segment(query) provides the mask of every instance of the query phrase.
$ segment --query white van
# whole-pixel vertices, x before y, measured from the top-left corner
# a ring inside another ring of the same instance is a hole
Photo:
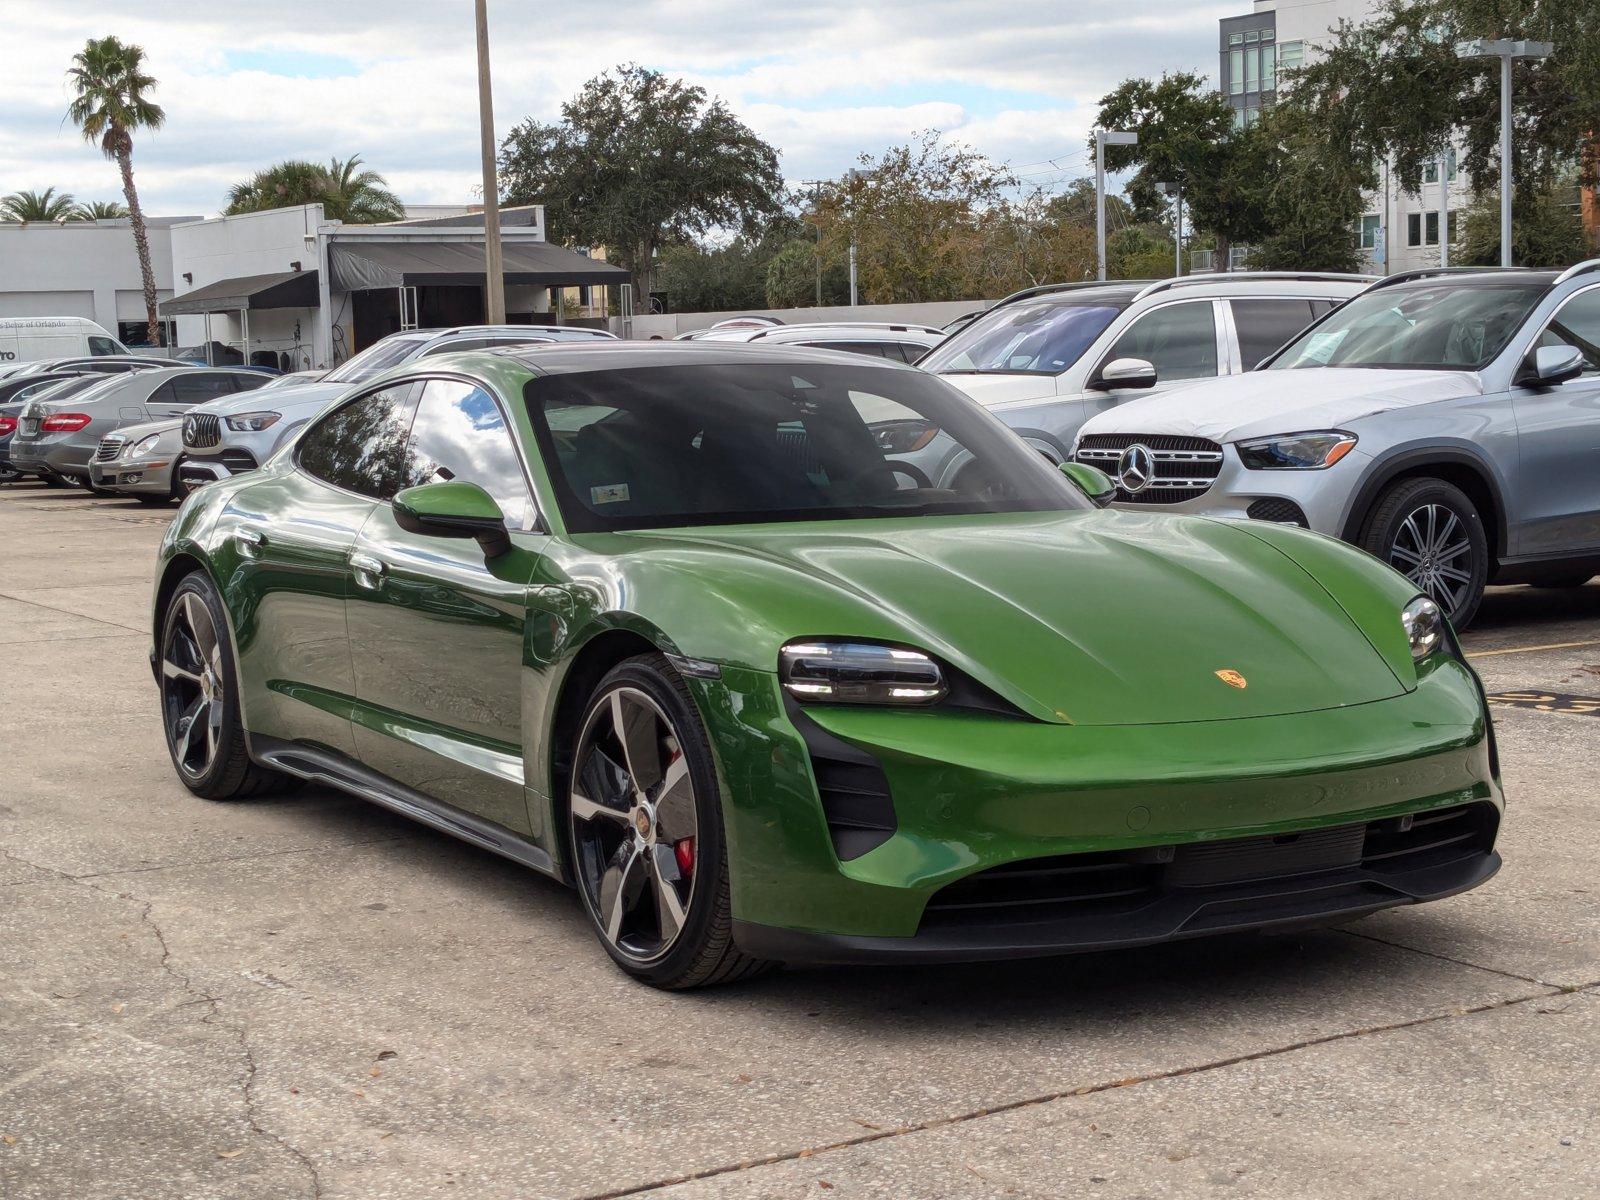
[[[130,351],[96,322],[80,317],[0,317],[0,370],[22,363],[47,359],[105,355],[128,355]]]

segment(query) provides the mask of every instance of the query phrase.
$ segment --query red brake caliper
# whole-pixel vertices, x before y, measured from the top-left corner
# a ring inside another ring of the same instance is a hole
[[[677,841],[673,847],[678,867],[683,877],[687,878],[693,873],[695,858],[695,839],[691,836]],[[682,751],[679,749],[673,754],[670,765],[682,757]]]

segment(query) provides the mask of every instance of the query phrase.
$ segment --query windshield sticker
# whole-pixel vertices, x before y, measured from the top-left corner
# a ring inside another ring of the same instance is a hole
[[[591,496],[591,504],[598,505],[622,502],[627,502],[630,498],[629,485],[623,483],[606,485],[592,486],[590,490]]]

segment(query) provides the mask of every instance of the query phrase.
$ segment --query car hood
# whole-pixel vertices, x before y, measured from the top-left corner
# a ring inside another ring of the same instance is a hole
[[[875,639],[914,645],[951,664],[1039,720],[1092,725],[1168,723],[1285,714],[1371,702],[1400,694],[1409,688],[1349,613],[1391,612],[1397,638],[1400,607],[1384,595],[1368,606],[1342,604],[1286,551],[1232,523],[1172,515],[1097,511],[853,522],[603,535],[579,539],[611,563],[594,579],[669,634],[686,655],[773,671],[781,644],[794,638],[832,636]],[[1243,675],[1246,687],[1229,686],[1217,672]],[[657,597],[660,609],[638,609],[645,597]]]
[[[986,407],[1046,398],[1054,399],[1056,395],[1056,377],[1045,375],[1005,374],[941,374],[939,378],[961,390],[970,397]]]
[[[1079,436],[1095,433],[1144,433],[1194,436],[1227,443],[1251,437],[1341,427],[1380,412],[1482,394],[1482,384],[1474,373],[1453,371],[1322,368],[1314,369],[1253,372],[1141,398],[1090,419],[1082,428]]]

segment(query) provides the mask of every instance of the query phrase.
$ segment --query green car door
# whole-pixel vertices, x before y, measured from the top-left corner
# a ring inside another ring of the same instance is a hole
[[[354,544],[347,614],[356,696],[354,736],[358,755],[369,768],[431,797],[521,833],[533,832],[524,785],[522,713],[523,644],[529,588],[546,536],[531,532],[533,503],[522,460],[501,407],[483,386],[449,377],[425,380],[400,473],[401,488],[451,480],[480,485],[499,504],[512,537],[509,551],[491,556],[474,540],[415,533],[402,529],[390,504],[376,504]]]
[[[253,731],[273,737],[324,744],[354,758],[356,751],[348,714],[355,691],[346,620],[346,598],[350,588],[350,559],[359,533],[385,493],[392,495],[419,388],[409,380],[360,396],[320,419],[297,446],[299,469],[262,472],[257,481],[237,492],[219,517],[215,538],[233,563],[227,578],[244,690],[243,700]]]

